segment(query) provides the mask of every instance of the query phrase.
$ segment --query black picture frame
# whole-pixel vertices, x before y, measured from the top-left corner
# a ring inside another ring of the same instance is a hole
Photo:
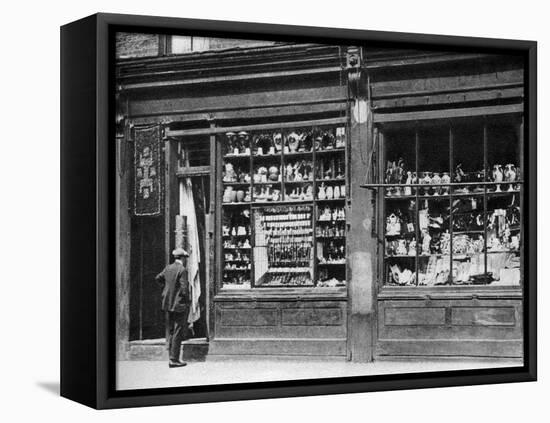
[[[537,42],[526,41],[295,26],[111,14],[99,13],[61,27],[61,396],[98,409],[329,394],[533,381],[537,378],[537,324],[536,320],[537,276],[536,258],[537,240],[536,206]],[[524,211],[529,238],[525,244],[524,328],[524,365],[519,367],[289,381],[118,391],[114,389],[115,368],[114,319],[115,300],[114,283],[115,239],[113,175],[116,167],[113,156],[114,120],[114,56],[112,44],[114,30],[131,29],[135,32],[176,33],[188,32],[238,38],[297,39],[307,41],[339,43],[372,43],[386,46],[429,47],[463,50],[512,52],[523,56],[525,60],[525,191]]]

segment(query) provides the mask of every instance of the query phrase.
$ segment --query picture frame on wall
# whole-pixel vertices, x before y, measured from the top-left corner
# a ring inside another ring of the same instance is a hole
[[[98,13],[61,27],[61,395],[97,409],[512,382],[535,381],[537,373],[536,338],[536,42]]]

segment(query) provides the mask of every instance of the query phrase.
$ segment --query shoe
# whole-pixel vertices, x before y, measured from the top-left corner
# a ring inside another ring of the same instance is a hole
[[[169,368],[172,368],[183,367],[187,365],[187,363],[179,361],[169,361]]]

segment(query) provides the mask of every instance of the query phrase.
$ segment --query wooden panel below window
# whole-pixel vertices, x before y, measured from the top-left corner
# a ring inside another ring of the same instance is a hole
[[[314,326],[326,326],[341,325],[343,322],[341,308],[321,309],[317,308],[303,308],[301,309],[288,309],[282,310],[282,325],[293,326],[299,325]]]
[[[434,307],[400,307],[398,308],[386,308],[384,311],[384,323],[387,325],[401,325],[405,326],[412,325],[445,325],[445,308],[441,307],[436,308]]]
[[[451,323],[454,325],[481,326],[514,326],[516,322],[515,313],[515,309],[512,307],[458,307],[452,309],[452,314]]]
[[[278,324],[279,318],[279,311],[276,309],[265,309],[224,309],[220,310],[220,316],[219,323],[223,326],[274,326]]]
[[[209,353],[218,355],[233,354],[299,355],[332,356],[346,356],[347,322],[347,302],[341,299],[308,301],[290,297],[279,301],[271,299],[247,301],[240,300],[232,301],[225,299],[223,301],[215,300],[215,327],[213,339],[214,350]]]
[[[521,299],[486,299],[442,298],[434,299],[431,295],[424,298],[412,299],[398,299],[394,298],[377,301],[379,310],[376,349],[376,356],[409,356],[482,357],[521,358],[523,353],[522,303]]]

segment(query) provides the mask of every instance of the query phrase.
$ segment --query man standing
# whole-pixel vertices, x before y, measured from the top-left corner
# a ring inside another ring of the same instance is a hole
[[[176,248],[172,253],[175,259],[174,263],[170,264],[164,268],[164,270],[156,276],[155,280],[163,287],[162,298],[162,309],[167,315],[166,321],[169,350],[169,368],[184,367],[187,363],[180,361],[181,345],[182,341],[188,338],[190,333],[188,319],[190,304],[190,296],[187,271],[186,266],[186,259],[189,255],[183,248]]]

